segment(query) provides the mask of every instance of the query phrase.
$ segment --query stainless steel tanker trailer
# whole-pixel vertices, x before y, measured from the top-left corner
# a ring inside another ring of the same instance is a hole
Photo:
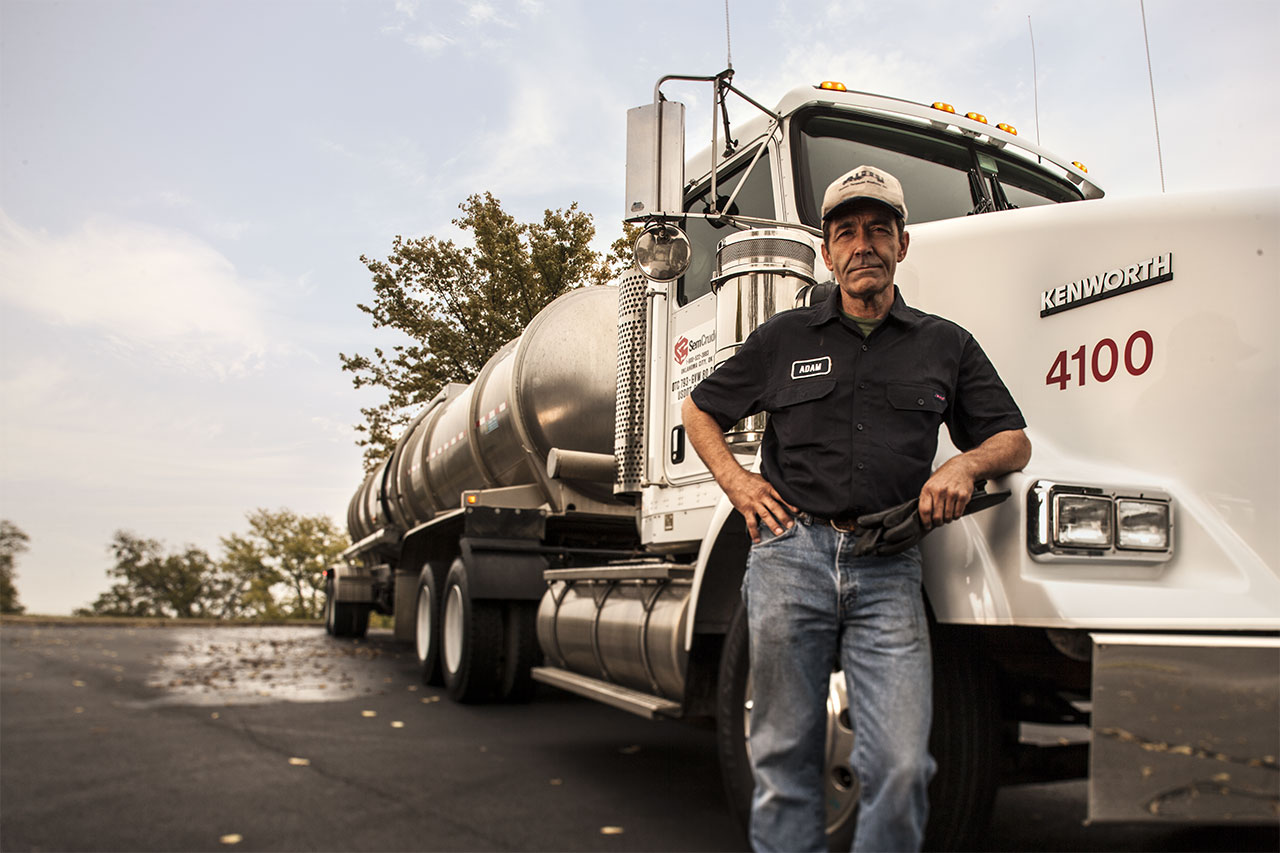
[[[759,109],[726,146],[715,121],[710,149],[684,163],[684,108],[660,95],[629,114],[626,218],[646,225],[635,268],[613,286],[575,290],[552,303],[467,386],[449,386],[427,405],[352,499],[348,521],[354,545],[328,573],[327,629],[339,636],[363,635],[370,611],[393,614],[396,637],[414,644],[424,678],[463,702],[527,699],[539,681],[648,717],[714,720],[729,806],[744,816],[751,787],[744,736],[750,701],[740,589],[749,545],[742,522],[683,439],[682,399],[767,316],[818,300],[832,284],[816,267],[820,194],[830,180],[860,162],[884,168],[902,179],[911,209],[911,251],[896,279],[908,303],[956,320],[981,340],[1026,414],[1035,455],[1028,467],[989,485],[1013,493],[1004,503],[930,534],[921,545],[935,657],[934,755],[938,759],[927,844],[969,848],[977,842],[1000,783],[1088,776],[1090,821],[1275,822],[1280,806],[1280,677],[1280,350],[1272,326],[1279,311],[1280,193],[1109,200],[1081,167],[972,115],[831,86],[796,88],[771,110],[739,93],[728,72],[711,78],[718,107],[730,92]],[[836,844],[852,834],[858,801],[842,678],[833,673],[826,773],[829,833]],[[756,467],[762,420],[739,422],[727,437],[745,465]],[[938,462],[955,451],[942,433]],[[1063,735],[1035,741],[1035,728]]]

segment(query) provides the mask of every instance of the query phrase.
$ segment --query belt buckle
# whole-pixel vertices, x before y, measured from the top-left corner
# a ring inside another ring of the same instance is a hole
[[[840,519],[832,518],[827,520],[831,527],[838,532],[847,533],[857,533],[856,522],[852,519]],[[848,526],[840,526],[843,524]]]

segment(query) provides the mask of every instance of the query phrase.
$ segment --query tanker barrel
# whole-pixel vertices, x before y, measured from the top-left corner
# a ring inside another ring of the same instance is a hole
[[[615,456],[608,454],[552,448],[547,455],[547,475],[553,479],[559,478],[604,483],[614,483],[616,474]]]

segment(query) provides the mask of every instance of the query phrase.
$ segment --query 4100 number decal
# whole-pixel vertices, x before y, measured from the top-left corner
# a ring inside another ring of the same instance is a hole
[[[1083,345],[1070,354],[1065,349],[1059,352],[1045,378],[1045,385],[1057,385],[1060,390],[1065,390],[1071,379],[1076,377],[1078,386],[1085,386],[1087,376],[1091,374],[1094,381],[1104,384],[1116,375],[1122,363],[1129,375],[1139,376],[1146,372],[1152,363],[1154,349],[1151,334],[1144,330],[1133,332],[1124,345],[1122,355],[1120,346],[1111,338],[1104,338],[1090,349]],[[1071,362],[1075,362],[1075,373],[1070,372]]]

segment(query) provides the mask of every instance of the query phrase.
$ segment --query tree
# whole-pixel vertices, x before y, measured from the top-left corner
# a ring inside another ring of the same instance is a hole
[[[408,419],[449,382],[470,383],[488,359],[523,330],[529,321],[551,300],[582,285],[607,283],[629,263],[628,230],[604,257],[589,247],[596,231],[591,217],[573,203],[566,209],[546,210],[541,222],[520,223],[502,209],[500,202],[488,193],[473,195],[458,206],[463,214],[452,222],[473,235],[474,247],[431,236],[408,239],[396,235],[386,261],[360,257],[373,276],[374,301],[357,307],[371,317],[375,328],[392,328],[409,337],[409,343],[393,345],[390,353],[375,347],[373,357],[339,354],[343,370],[352,373],[354,387],[376,386],[388,392],[386,402],[361,410],[366,422],[356,426],[368,471],[389,454]]]
[[[260,509],[247,515],[250,529],[247,535],[233,534],[221,539],[225,552],[222,567],[231,584],[227,602],[236,614],[265,618],[319,618],[323,609],[323,581],[325,569],[334,563],[349,544],[349,538],[326,516],[302,516],[287,509],[272,511]]]
[[[0,613],[11,614],[19,614],[25,612],[25,607],[19,603],[16,587],[16,575],[15,568],[16,556],[28,549],[29,537],[13,523],[7,520],[0,520]]]
[[[227,586],[217,565],[205,551],[190,545],[176,553],[166,553],[162,541],[145,539],[126,531],[117,531],[109,548],[116,565],[107,571],[108,576],[119,580],[88,608],[77,611],[81,615],[102,615],[188,618],[223,615]]]

